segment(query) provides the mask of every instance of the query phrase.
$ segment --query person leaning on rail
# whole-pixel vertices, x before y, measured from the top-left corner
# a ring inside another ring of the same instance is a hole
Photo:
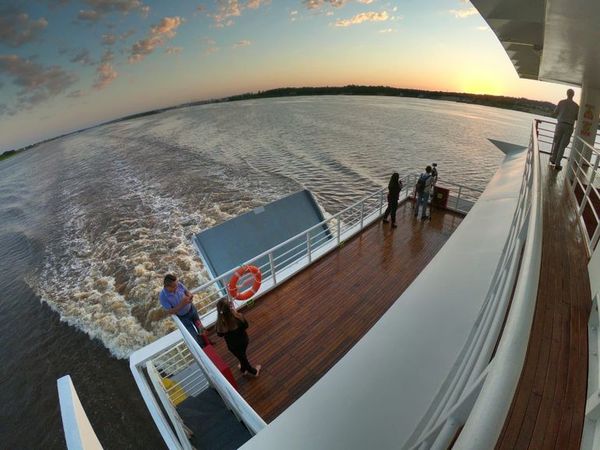
[[[567,98],[560,101],[557,105],[552,115],[558,119],[556,124],[550,159],[550,163],[557,170],[562,170],[561,162],[563,155],[565,149],[569,143],[573,131],[574,123],[577,119],[579,108],[578,104],[573,101],[574,92],[573,89],[567,89]]]
[[[389,181],[388,188],[388,193],[387,197],[388,205],[384,213],[383,218],[383,223],[388,223],[388,216],[392,217],[391,218],[391,227],[396,229],[396,213],[398,205],[399,200],[399,196],[402,189],[402,183],[399,179],[399,173],[394,172],[391,177]]]
[[[159,295],[159,300],[162,307],[170,314],[175,314],[190,333],[194,337],[202,348],[211,343],[201,322],[197,311],[193,303],[193,296],[182,283],[177,281],[177,277],[172,274],[168,274],[164,277],[163,286],[164,286]]]

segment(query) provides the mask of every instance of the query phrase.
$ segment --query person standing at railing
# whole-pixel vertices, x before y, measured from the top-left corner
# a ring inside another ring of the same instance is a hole
[[[568,145],[573,131],[574,123],[577,119],[579,108],[578,104],[573,101],[574,92],[573,89],[567,89],[567,98],[560,101],[557,105],[552,115],[557,118],[550,159],[550,164],[554,165],[556,170],[562,170],[561,162],[565,148]]]
[[[392,217],[391,218],[391,227],[396,229],[396,215],[399,199],[400,193],[402,189],[402,183],[399,179],[399,173],[394,172],[391,177],[388,184],[388,193],[387,197],[388,205],[384,213],[383,218],[383,223],[388,223],[388,216]]]
[[[243,315],[234,309],[227,298],[222,298],[217,303],[217,314],[216,329],[217,335],[224,338],[230,352],[238,359],[240,363],[238,367],[243,375],[248,374],[258,378],[261,368],[260,364],[253,368],[248,359],[246,353],[249,342],[249,338],[246,331],[248,327],[248,323]]]
[[[159,295],[159,300],[162,307],[170,314],[175,314],[190,333],[191,335],[195,337],[201,347],[205,347],[206,345],[211,343],[201,322],[197,311],[193,303],[193,296],[182,283],[178,281],[176,276],[172,274],[168,274],[164,277],[163,284],[163,288]]]
[[[431,192],[433,186],[432,167],[428,165],[425,170],[425,172],[420,174],[415,187],[415,209],[414,216],[418,218],[419,207],[422,207],[421,218],[422,220],[426,220],[428,218],[427,213],[427,208],[428,202]]]

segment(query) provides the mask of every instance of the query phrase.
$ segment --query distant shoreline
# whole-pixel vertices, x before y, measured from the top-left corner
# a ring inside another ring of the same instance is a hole
[[[13,156],[19,152],[30,149],[38,145],[70,135],[105,125],[161,113],[166,111],[200,105],[216,103],[240,101],[253,99],[285,97],[329,95],[351,95],[401,97],[451,101],[508,109],[544,116],[550,116],[555,106],[550,102],[539,101],[522,98],[481,94],[476,94],[397,88],[385,86],[371,86],[349,85],[341,87],[290,87],[273,89],[254,93],[248,93],[217,99],[191,102],[129,115],[47,139],[19,149],[5,151],[0,156],[0,161],[9,157]]]

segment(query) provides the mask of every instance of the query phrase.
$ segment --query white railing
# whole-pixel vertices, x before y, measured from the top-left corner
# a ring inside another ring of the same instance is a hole
[[[541,217],[539,161],[538,144],[533,128],[516,209],[502,254],[476,322],[452,370],[434,399],[430,407],[411,436],[404,444],[404,449],[447,449],[461,426],[465,426],[455,448],[493,448],[507,412],[512,398],[510,394],[516,385],[527,347],[528,338],[524,331],[531,322],[532,314],[524,314],[525,309],[533,310],[539,273],[541,249]],[[510,311],[505,330],[501,329],[510,306]],[[515,346],[521,347],[520,352],[510,353]],[[494,353],[500,335],[502,335],[496,354]],[[509,387],[507,391],[500,390]]]
[[[251,264],[257,266],[262,271],[262,286],[253,299],[260,297],[315,261],[340,245],[382,216],[387,204],[387,190],[378,190],[327,219],[245,262],[243,265]],[[238,266],[216,278],[190,291],[194,294],[198,294],[196,302],[202,319],[205,326],[214,323],[215,317],[214,313],[216,304],[220,298],[228,295],[222,287],[226,285]],[[411,176],[402,180],[404,185],[400,195],[401,202],[408,198],[411,187]],[[240,282],[243,288],[246,283],[251,283],[251,279],[248,277]],[[243,304],[238,302],[237,306]]]
[[[146,364],[147,373],[156,393],[161,401],[162,405],[170,420],[179,441],[180,446],[182,450],[192,450],[192,446],[189,441],[189,437],[191,434],[176,410],[176,407],[166,390],[161,376],[152,362],[153,361],[148,361]]]
[[[599,357],[600,345],[600,335],[599,331],[600,321],[598,306],[598,294],[596,294],[592,301],[591,310],[588,325],[589,360],[588,379],[588,388],[585,415],[584,429],[580,448],[583,450],[592,450],[600,448],[600,384],[599,380],[600,374],[600,361]]]
[[[263,419],[259,416],[224,376],[200,347],[195,339],[183,325],[177,317],[173,315],[173,318],[182,335],[187,346],[196,361],[202,369],[210,384],[219,394],[227,406],[236,416],[239,420],[243,422],[250,432],[254,435],[264,428],[266,424]]]
[[[66,375],[57,380],[57,384],[61,415],[65,437],[66,445],[69,450],[102,450],[102,446],[97,437],[82,406],[71,379],[69,375]]]
[[[553,141],[555,132],[556,122],[555,120],[537,119],[536,118],[535,123],[538,139],[538,147],[540,152],[550,154],[552,150]],[[570,142],[565,149],[564,153],[563,158],[567,158],[570,154],[572,146]]]
[[[529,191],[527,210],[524,214],[526,224],[518,234],[524,239],[524,244],[519,267],[519,271],[509,311],[495,355],[489,364],[489,370],[484,383],[454,448],[461,449],[470,449],[493,448],[496,444],[509,411],[520,377],[525,359],[536,303],[541,263],[542,239],[542,198],[539,151],[535,123],[532,131],[528,161],[530,168],[527,191]]]
[[[310,264],[336,248],[381,217],[387,205],[387,189],[382,189],[371,194],[327,219],[247,261],[243,265],[251,264],[257,266],[262,271],[262,286],[252,301],[268,292]],[[226,286],[238,266],[216,278],[190,291],[194,294],[198,294],[195,301],[204,325],[209,327],[216,319],[215,308],[218,300],[228,295],[223,286]],[[439,179],[438,186],[447,188],[450,194],[446,208],[466,215],[482,191],[477,189]],[[414,192],[417,176],[410,175],[402,179],[403,187],[398,201],[402,202],[414,196]],[[253,281],[249,275],[240,281],[242,289]],[[245,303],[236,302],[237,308]]]
[[[576,138],[578,145],[574,145],[567,168],[567,178],[577,206],[577,217],[586,242],[588,253],[591,256],[598,243],[600,236],[600,179],[598,176],[598,172],[600,160],[600,149],[594,148],[578,136]]]

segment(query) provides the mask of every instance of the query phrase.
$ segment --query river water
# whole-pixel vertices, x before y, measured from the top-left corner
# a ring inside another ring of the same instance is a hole
[[[491,138],[527,145],[532,115],[519,112],[451,102],[383,97],[324,96],[254,100],[197,106],[102,126],[43,144],[0,163],[0,335],[3,344],[0,348],[0,448],[64,448],[55,379],[69,373],[104,448],[161,448],[163,444],[133,382],[126,359],[130,353],[174,329],[156,302],[164,272],[177,272],[189,288],[208,280],[189,240],[194,233],[303,188],[311,189],[325,212],[333,214],[367,194],[386,185],[391,172],[414,173],[437,161],[441,178],[483,189],[503,157],[486,139]]]

